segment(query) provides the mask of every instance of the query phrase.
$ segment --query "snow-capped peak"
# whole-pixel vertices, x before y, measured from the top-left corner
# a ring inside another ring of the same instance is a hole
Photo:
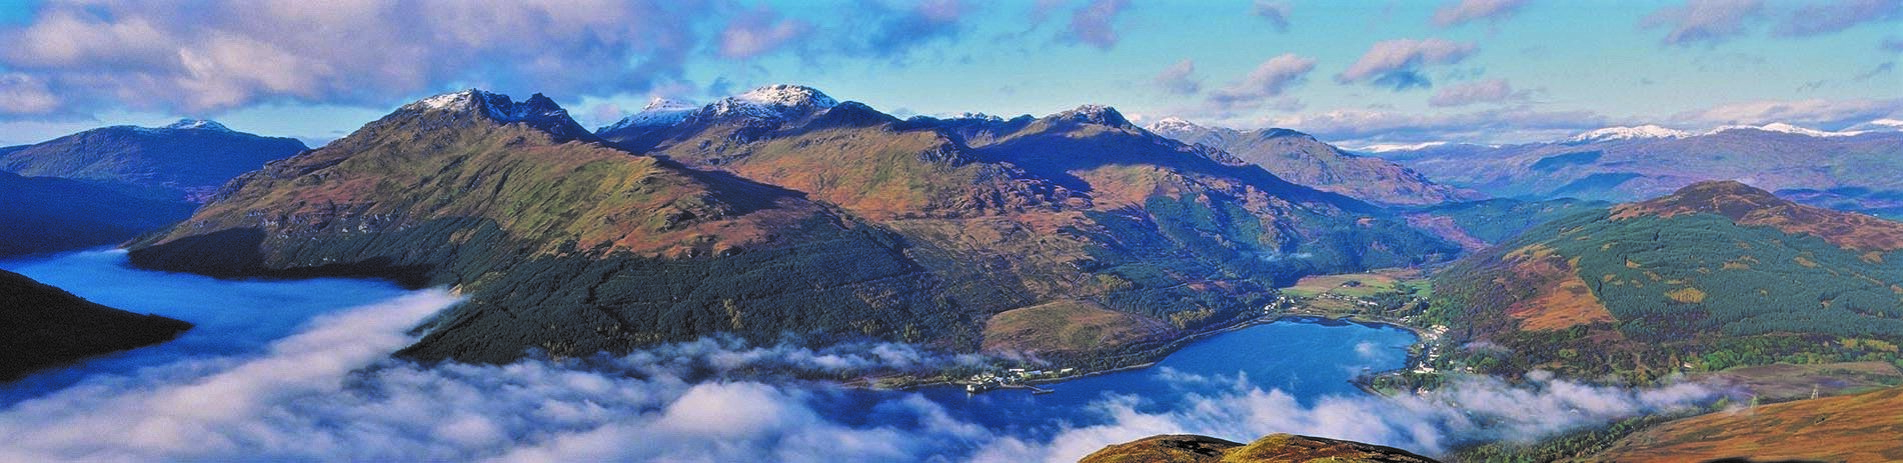
[[[795,85],[778,84],[762,87],[737,95],[721,99],[700,110],[717,117],[737,115],[761,119],[791,119],[812,114],[838,105],[836,100],[813,88]]]
[[[1168,136],[1176,136],[1194,132],[1204,130],[1204,127],[1194,123],[1178,117],[1167,117],[1150,124],[1147,128],[1149,131]]]
[[[1356,151],[1376,153],[1399,151],[1407,151],[1418,150],[1448,144],[1444,141],[1432,141],[1426,142],[1408,144],[1394,143],[1371,144],[1357,149]]]
[[[1692,135],[1687,132],[1649,124],[1633,127],[1611,127],[1598,129],[1582,133],[1566,140],[1570,142],[1589,142],[1652,138],[1684,138]]]
[[[650,99],[640,112],[629,116],[613,124],[599,128],[596,133],[601,133],[633,127],[671,126],[680,123],[699,108],[689,103],[660,97],[655,97]]]
[[[448,110],[484,110],[491,118],[504,122],[516,122],[547,119],[565,119],[568,113],[553,101],[538,93],[521,102],[515,102],[509,96],[475,89],[465,90],[437,95],[403,106],[403,110],[429,111]]]
[[[1116,127],[1134,127],[1122,114],[1112,107],[1094,104],[1085,104],[1074,109],[1055,114],[1052,118]]]
[[[1871,120],[1868,124],[1872,126],[1886,127],[1894,129],[1903,129],[1903,120],[1886,118]]]
[[[1780,122],[1757,126],[1745,125],[1733,125],[1723,126],[1705,133],[1709,134],[1715,134],[1733,130],[1755,130],[1769,132],[1787,133],[1815,137],[1827,137],[1852,136],[1864,133],[1860,131],[1830,132],[1807,128]]]
[[[219,123],[211,120],[195,119],[186,118],[165,126],[162,128],[171,129],[181,129],[208,130],[230,132],[231,130]]]

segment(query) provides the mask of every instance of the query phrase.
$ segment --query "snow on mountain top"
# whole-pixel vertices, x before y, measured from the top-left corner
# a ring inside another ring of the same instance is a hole
[[[545,96],[538,93],[521,102],[515,102],[509,96],[475,89],[468,89],[462,91],[440,94],[403,106],[404,110],[432,111],[441,110],[466,110],[483,109],[491,118],[505,122],[514,122],[563,117],[567,117],[567,112]]]
[[[1890,127],[1891,128],[1903,129],[1903,120],[1884,118],[1870,121],[1868,124],[1874,126]]]
[[[1181,118],[1175,117],[1166,117],[1151,124],[1146,128],[1152,132],[1172,136],[1203,130],[1204,127]]]
[[[1385,152],[1418,150],[1448,144],[1444,141],[1431,141],[1411,144],[1388,143],[1384,144],[1372,144],[1356,149],[1356,151],[1379,153]]]
[[[839,103],[834,99],[815,89],[803,86],[779,84],[762,87],[737,95],[721,99],[701,109],[697,114],[705,113],[715,117],[723,117],[736,115],[759,119],[790,119],[815,113],[835,106]]]
[[[1687,132],[1663,127],[1656,125],[1648,124],[1634,127],[1611,127],[1594,130],[1582,133],[1566,140],[1570,142],[1587,142],[1651,138],[1684,138],[1692,135]]]
[[[794,85],[779,84],[761,87],[733,97],[739,100],[757,104],[781,107],[795,107],[809,104],[818,109],[830,108],[837,105],[837,101],[816,89],[809,87]]]
[[[182,119],[172,124],[162,127],[168,129],[185,129],[208,130],[231,132],[231,130],[225,126],[212,120],[194,119],[186,119]]]
[[[1741,125],[1735,125],[1723,126],[1705,133],[1709,135],[1734,130],[1756,130],[1770,132],[1788,133],[1816,137],[1832,137],[1857,135],[1864,132],[1858,131],[1829,132],[1797,126],[1791,124],[1779,122],[1759,126]]]
[[[658,97],[653,97],[639,112],[624,118],[613,124],[599,128],[596,133],[602,133],[632,127],[670,126],[675,125],[683,121],[699,108],[686,102]]]
[[[1112,107],[1094,104],[1086,104],[1071,110],[1065,111],[1052,116],[1052,118],[1109,126],[1122,127],[1131,125],[1123,115]]]

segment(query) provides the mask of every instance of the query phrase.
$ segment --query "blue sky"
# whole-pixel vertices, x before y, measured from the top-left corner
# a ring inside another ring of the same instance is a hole
[[[318,2],[248,0],[163,2],[105,0],[82,2],[0,2],[0,37],[11,46],[0,52],[0,144],[30,143],[99,124],[157,125],[180,117],[216,118],[237,129],[322,142],[342,135],[412,99],[471,86],[522,96],[542,91],[563,104],[585,125],[606,125],[657,95],[701,102],[768,83],[800,83],[898,115],[975,113],[1043,115],[1087,103],[1110,104],[1141,121],[1170,116],[1237,128],[1290,127],[1352,146],[1447,140],[1497,143],[1549,139],[1600,126],[1654,123],[1692,131],[1727,124],[1783,122],[1830,130],[1855,128],[1877,118],[1903,118],[1903,13],[1903,0],[1856,0],[1839,2],[1728,0],[1616,1],[1496,0],[1299,2],[1275,0],[1211,1],[1077,0],[979,1],[521,1],[445,0]]]

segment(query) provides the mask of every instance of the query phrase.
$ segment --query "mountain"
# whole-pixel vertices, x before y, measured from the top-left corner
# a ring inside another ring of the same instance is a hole
[[[157,200],[127,194],[118,189],[84,181],[46,177],[24,177],[0,171],[0,197],[12,206],[0,209],[0,257],[61,251],[121,243],[141,233],[165,227],[190,215],[195,205],[186,202]]]
[[[214,121],[185,120],[163,127],[114,126],[85,131],[37,144],[0,148],[0,199],[16,205],[0,212],[0,256],[52,252],[115,244],[184,219],[220,185],[238,175],[306,149],[300,141],[286,138],[269,138],[233,131]]]
[[[1196,462],[1219,463],[1280,462],[1401,463],[1428,463],[1434,460],[1399,449],[1350,441],[1286,434],[1272,434],[1245,445],[1221,439],[1196,435],[1159,435],[1127,443],[1108,446],[1082,459],[1079,463],[1131,463]]]
[[[1609,447],[1580,460],[1633,462],[1702,461],[1748,457],[1763,461],[1786,460],[1864,462],[1884,462],[1903,461],[1903,448],[1895,439],[1903,429],[1903,417],[1894,412],[1903,405],[1903,388],[1893,387],[1862,394],[1804,400],[1723,411],[1677,420],[1646,428],[1615,441]]]
[[[672,126],[601,132],[603,138],[627,148],[793,190],[841,208],[905,237],[922,264],[954,285],[984,296],[961,299],[990,313],[1074,301],[1147,317],[1177,329],[1218,325],[1244,315],[1256,293],[1303,274],[1419,262],[1453,252],[1443,243],[1408,229],[1385,212],[1349,198],[1291,184],[1258,167],[1222,160],[1220,153],[1183,144],[1137,127],[1112,108],[1089,105],[1041,118],[894,118],[857,102],[841,102],[810,88],[774,86],[708,104]],[[1055,310],[1073,315],[1051,330],[1093,322],[1092,310]],[[996,346],[1037,344],[987,337],[982,344]],[[1042,319],[1030,314],[998,314],[999,318]],[[1005,329],[991,334],[1027,332]]]
[[[28,177],[55,177],[101,183],[155,199],[200,202],[213,190],[232,178],[263,166],[267,162],[286,157],[308,149],[302,142],[289,138],[264,137],[231,130],[216,122],[190,119],[162,127],[115,126],[89,130],[36,144],[0,148],[0,170]]]
[[[1497,196],[1533,199],[1571,197],[1593,200],[1628,201],[1659,196],[1695,182],[1709,180],[1738,180],[1813,205],[1903,218],[1903,166],[1893,158],[1903,151],[1903,131],[1825,132],[1782,124],[1771,125],[1728,127],[1699,134],[1653,126],[1597,129],[1563,141],[1491,147],[1472,145],[1441,145],[1412,150],[1383,151],[1375,154],[1411,168],[1435,180]]]
[[[1700,182],[1653,200],[1585,211],[1538,225],[1490,249],[1463,258],[1434,276],[1439,322],[1455,327],[1454,336],[1503,348],[1469,351],[1469,360],[1483,370],[1511,375],[1542,368],[1589,379],[1616,374],[1641,383],[1679,370],[1714,371],[1740,365],[1868,360],[1899,361],[1894,348],[1883,349],[1903,339],[1903,248],[1903,223],[1798,204],[1737,182]]]
[[[1109,109],[1061,113],[978,143],[934,121],[905,121],[804,87],[775,86],[716,101],[664,125],[614,124],[598,135],[579,131],[563,110],[539,95],[520,102],[474,90],[439,96],[403,107],[341,139],[236,179],[186,222],[132,246],[134,265],[226,276],[369,275],[414,285],[454,285],[470,299],[434,320],[422,341],[401,353],[412,358],[505,362],[534,349],[558,356],[580,356],[726,332],[769,343],[791,333],[809,342],[873,337],[972,352],[987,345],[987,320],[1025,308],[1037,319],[1056,313],[1066,323],[1095,323],[1104,312],[1138,317],[1174,330],[1202,330],[1252,316],[1270,286],[1309,273],[1419,263],[1458,251],[1365,203],[1283,182],[1259,168],[1221,164],[1186,146],[1131,127]],[[1102,345],[1105,350],[1154,345],[1155,336],[1113,337],[1134,345]]]
[[[152,315],[135,314],[92,303],[57,288],[39,283],[19,274],[0,270],[0,350],[7,354],[0,356],[0,381],[11,381],[35,370],[73,362],[87,357],[169,341],[191,327],[190,323]]]
[[[1200,126],[1178,118],[1167,118],[1150,125],[1149,131],[1187,143],[1204,145],[1229,153],[1242,161],[1258,165],[1280,177],[1295,183],[1375,203],[1393,205],[1421,205],[1481,199],[1484,195],[1432,182],[1418,173],[1380,158],[1352,154],[1301,132],[1284,129],[1264,129],[1248,131]]]

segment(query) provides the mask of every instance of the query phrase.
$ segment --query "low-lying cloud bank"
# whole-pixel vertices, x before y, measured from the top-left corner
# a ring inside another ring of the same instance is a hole
[[[1273,432],[1291,432],[1376,442],[1433,454],[1466,439],[1523,439],[1709,399],[1711,392],[1690,384],[1643,391],[1595,387],[1540,376],[1517,386],[1486,378],[1469,378],[1427,396],[1300,398],[1255,386],[1244,378],[1208,377],[1158,370],[1175,382],[1232,383],[1220,393],[1199,396],[1152,413],[1139,397],[1109,396],[1090,405],[1099,422],[1063,425],[1048,439],[1018,435],[959,420],[922,394],[896,392],[856,418],[835,410],[844,391],[833,384],[790,379],[815,374],[912,368],[946,362],[980,362],[976,357],[947,357],[900,344],[860,344],[821,349],[784,346],[758,347],[725,338],[669,345],[616,358],[560,361],[532,360],[504,366],[448,364],[426,367],[388,357],[411,340],[407,328],[458,300],[444,291],[423,292],[318,318],[297,334],[275,341],[261,355],[188,359],[145,369],[131,376],[104,375],[0,411],[0,435],[8,436],[0,461],[241,459],[570,461],[613,460],[725,461],[1072,461],[1105,445],[1161,433],[1203,433],[1242,441]]]

